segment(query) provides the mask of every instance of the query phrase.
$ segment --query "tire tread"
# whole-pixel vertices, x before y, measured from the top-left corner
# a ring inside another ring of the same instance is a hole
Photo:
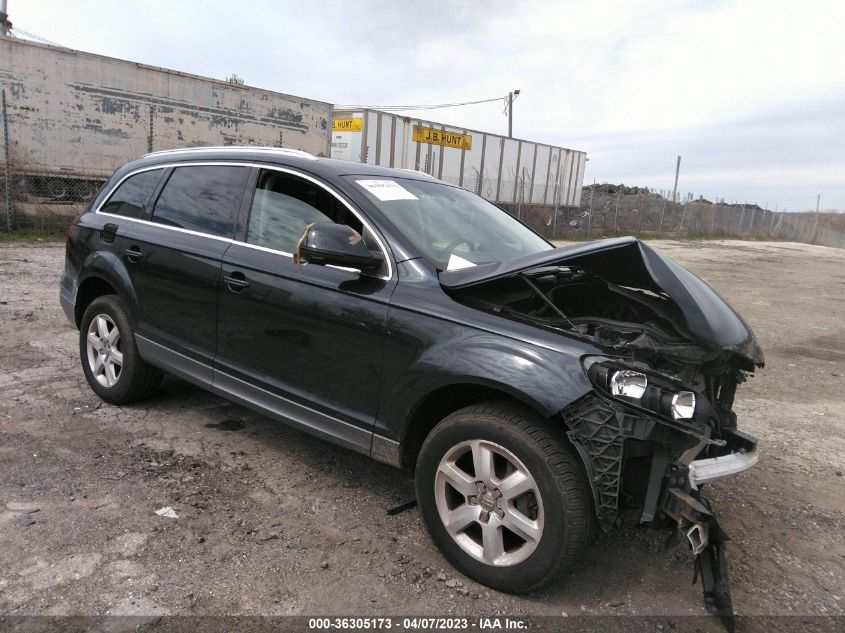
[[[589,541],[592,522],[591,517],[591,506],[584,477],[574,453],[569,447],[562,429],[555,429],[528,407],[519,403],[504,401],[490,401],[467,406],[447,416],[432,432],[423,444],[422,452],[434,434],[440,429],[459,424],[469,416],[495,418],[528,437],[541,453],[549,468],[558,488],[566,499],[567,507],[562,554],[548,575],[529,586],[515,590],[519,593],[529,593],[543,586],[557,582],[568,571],[572,569]]]
[[[87,376],[87,360],[84,353],[84,339],[90,312],[95,312],[101,309],[108,310],[118,313],[121,321],[126,327],[121,329],[121,337],[133,348],[129,354],[124,346],[124,358],[132,358],[131,379],[128,386],[120,385],[121,389],[106,396],[102,393],[102,387],[91,386],[100,397],[114,404],[123,404],[148,398],[158,389],[164,374],[158,369],[145,362],[139,355],[131,326],[132,322],[128,311],[118,296],[113,294],[107,294],[95,298],[87,307],[81,323],[80,332],[80,350],[82,363]],[[128,367],[124,366],[124,372]]]

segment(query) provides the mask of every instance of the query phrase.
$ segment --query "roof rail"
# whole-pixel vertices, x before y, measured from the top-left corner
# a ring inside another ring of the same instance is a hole
[[[265,152],[294,157],[304,158],[317,161],[317,157],[305,151],[293,149],[261,146],[204,146],[202,147],[197,147],[162,150],[145,154],[143,158],[155,156],[167,155],[181,153],[194,153],[220,151],[225,151],[230,152],[234,151],[249,152]]]

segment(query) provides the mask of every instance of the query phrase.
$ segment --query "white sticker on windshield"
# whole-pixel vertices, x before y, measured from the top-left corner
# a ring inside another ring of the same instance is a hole
[[[452,253],[449,260],[447,264],[447,270],[456,270],[476,266],[476,264]]]
[[[377,179],[379,180],[356,180],[356,183],[374,195],[381,201],[406,200],[419,200],[416,196],[396,182],[391,180]]]

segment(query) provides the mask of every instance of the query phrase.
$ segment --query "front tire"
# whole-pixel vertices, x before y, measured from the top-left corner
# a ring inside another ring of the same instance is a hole
[[[470,578],[495,589],[516,593],[530,592],[552,583],[574,564],[587,542],[591,521],[588,487],[579,465],[562,432],[552,428],[528,409],[515,404],[491,402],[464,408],[448,416],[433,429],[422,446],[416,468],[417,497],[424,522],[434,542],[451,564]]]
[[[139,355],[128,315],[123,303],[116,295],[104,295],[93,300],[84,313],[80,327],[80,356],[85,376],[90,387],[101,399],[113,404],[122,404],[148,397],[157,389],[162,379],[162,372],[144,362]]]

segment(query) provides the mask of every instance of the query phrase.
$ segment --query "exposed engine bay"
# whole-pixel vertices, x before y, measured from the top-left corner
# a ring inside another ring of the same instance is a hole
[[[684,325],[684,316],[673,300],[663,293],[617,285],[577,266],[550,266],[518,273],[511,277],[457,291],[455,298],[469,305],[518,320],[571,333],[589,339],[598,346],[649,364],[654,368],[675,375],[680,379],[690,379],[689,365],[730,362],[733,355],[722,350],[703,348]]]

